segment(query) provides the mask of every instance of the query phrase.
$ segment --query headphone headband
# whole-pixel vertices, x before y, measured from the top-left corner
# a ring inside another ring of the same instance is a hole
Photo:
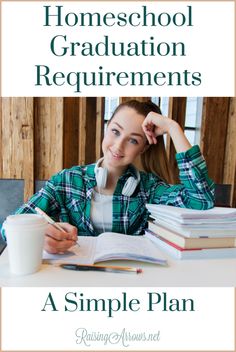
[[[94,169],[97,184],[98,188],[105,188],[107,180],[108,172],[107,168],[104,168],[100,166],[104,158],[100,158],[97,162]],[[140,175],[139,171],[135,168],[134,169],[136,178],[132,176],[129,177],[125,183],[125,184],[122,190],[122,195],[130,197],[134,192],[137,186],[140,181]]]

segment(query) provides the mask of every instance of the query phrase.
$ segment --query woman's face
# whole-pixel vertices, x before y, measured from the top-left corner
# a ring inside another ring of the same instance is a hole
[[[102,148],[104,156],[104,161],[106,166],[121,168],[125,167],[132,163],[139,154],[144,151],[147,141],[146,137],[142,128],[142,124],[144,120],[144,116],[137,113],[133,108],[127,107],[122,107],[115,115],[109,124],[104,138],[102,144]]]

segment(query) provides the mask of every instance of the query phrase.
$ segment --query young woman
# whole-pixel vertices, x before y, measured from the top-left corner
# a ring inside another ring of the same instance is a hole
[[[45,248],[48,252],[55,253],[64,251],[71,247],[77,239],[77,235],[84,235],[97,236],[100,232],[109,231],[137,235],[142,234],[147,224],[148,212],[144,204],[152,203],[199,209],[207,209],[214,206],[214,184],[208,177],[206,164],[198,146],[191,147],[180,126],[174,121],[161,115],[160,108],[151,102],[141,102],[132,100],[118,106],[109,122],[102,144],[103,156],[97,163],[85,166],[78,166],[63,170],[51,178],[42,189],[17,211],[17,213],[31,212],[36,205],[55,219],[59,219],[66,233],[48,225],[45,244]],[[163,134],[168,134],[174,143],[181,184],[175,185],[170,185],[171,179],[165,151],[163,138]],[[139,155],[145,172],[139,171],[132,165]]]

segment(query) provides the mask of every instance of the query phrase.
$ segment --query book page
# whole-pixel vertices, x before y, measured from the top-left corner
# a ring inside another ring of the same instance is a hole
[[[121,259],[128,259],[144,261],[148,262],[165,263],[165,257],[161,251],[157,248],[147,239],[143,236],[133,236],[116,233],[111,233],[107,232],[102,234],[98,237],[96,250],[94,260],[96,262],[104,260]]]
[[[82,236],[78,238],[78,244],[77,244],[72,247],[67,251],[65,253],[57,254],[51,254],[45,251],[43,253],[43,258],[44,262],[63,263],[67,262],[81,264],[93,264],[94,260],[94,255],[96,246],[96,242],[97,238],[94,237]]]
[[[147,209],[154,215],[160,216],[164,216],[169,218],[173,218],[178,221],[183,221],[186,219],[205,219],[209,220],[212,219],[222,221],[224,221],[225,218],[235,220],[236,214],[236,210],[233,208],[214,207],[214,208],[206,210],[196,210],[184,208],[180,208],[172,206],[153,204],[147,204]]]

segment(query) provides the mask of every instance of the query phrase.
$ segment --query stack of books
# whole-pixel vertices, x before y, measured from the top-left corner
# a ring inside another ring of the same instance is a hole
[[[162,249],[168,253],[173,257],[178,259],[225,258],[236,258],[236,208],[227,208],[217,207],[207,210],[195,210],[162,205],[147,204],[147,208],[151,214],[151,218],[148,223],[148,228],[144,235],[154,242]]]

